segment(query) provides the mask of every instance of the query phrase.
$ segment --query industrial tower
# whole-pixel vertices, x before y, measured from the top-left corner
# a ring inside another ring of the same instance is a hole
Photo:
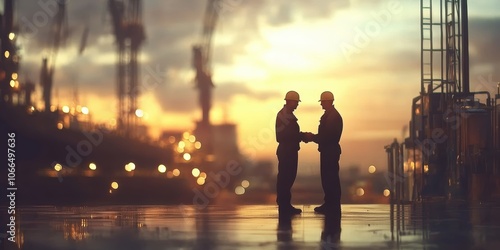
[[[211,78],[212,74],[211,69],[211,46],[213,33],[218,19],[218,2],[221,0],[208,0],[204,16],[202,34],[199,43],[193,46],[193,66],[196,71],[196,86],[199,90],[199,101],[202,111],[202,116],[201,123],[209,127],[210,123],[209,115],[212,101],[212,89],[214,85]]]
[[[196,72],[195,80],[199,93],[199,102],[202,112],[202,119],[197,123],[196,133],[204,144],[204,148],[206,153],[210,154],[212,150],[212,144],[213,140],[212,136],[212,127],[210,121],[210,111],[212,104],[212,89],[214,85],[212,81],[211,62],[211,46],[213,33],[217,22],[220,9],[220,0],[208,0],[204,16],[202,33],[200,41],[195,45],[193,47],[193,66]]]
[[[471,92],[469,86],[468,17],[466,0],[420,0],[421,61],[420,95],[413,99],[409,135],[402,144],[395,142],[387,147],[391,193],[391,201],[411,201],[424,199],[430,197],[443,197],[449,199],[488,199],[483,195],[486,188],[495,189],[495,179],[500,175],[499,147],[499,104],[500,94],[493,98],[488,91]],[[480,97],[484,99],[484,103],[480,103]]]
[[[49,52],[48,56],[42,59],[42,66],[40,76],[40,83],[43,89],[43,100],[45,107],[45,112],[50,112],[51,102],[51,92],[53,87],[53,83],[55,67],[58,52],[59,48],[65,41],[67,37],[68,33],[67,27],[66,6],[66,0],[57,1],[58,10],[53,20],[52,25],[48,32],[49,42]],[[51,42],[50,39],[54,39]]]
[[[138,119],[136,112],[138,110],[137,103],[137,99],[139,95],[138,74],[138,64],[137,59],[140,47],[145,39],[145,34],[142,22],[142,6],[140,0],[129,0],[127,5],[125,2],[117,0],[108,0],[108,6],[112,19],[113,28],[117,46],[117,83],[118,107],[117,130],[127,136],[135,137]]]
[[[13,73],[17,72],[18,66],[16,51],[14,40],[15,39],[14,26],[14,0],[5,0],[3,13],[0,17],[0,44],[1,48],[0,61],[0,104],[7,103],[12,103],[12,94],[16,79],[12,77]]]

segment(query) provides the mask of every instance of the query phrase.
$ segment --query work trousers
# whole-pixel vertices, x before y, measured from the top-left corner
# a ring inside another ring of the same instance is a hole
[[[278,150],[277,156],[278,158],[278,171],[276,187],[277,193],[277,197],[276,201],[279,206],[287,207],[291,205],[291,189],[297,175],[298,157],[298,150]]]
[[[324,193],[324,202],[327,206],[340,209],[341,189],[339,174],[339,164],[340,154],[331,151],[329,152],[320,152],[320,170],[322,186]]]

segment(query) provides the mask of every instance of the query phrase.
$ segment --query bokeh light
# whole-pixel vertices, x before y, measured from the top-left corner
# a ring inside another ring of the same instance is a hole
[[[368,171],[371,175],[372,174],[376,172],[376,167],[374,165],[370,165],[372,166],[369,166]]]
[[[173,175],[173,176],[178,177],[180,174],[181,173],[179,169],[175,169],[172,171]]]
[[[356,195],[359,196],[363,196],[365,193],[364,189],[360,187],[361,188],[357,188],[356,191]]]
[[[241,186],[237,186],[235,189],[235,194],[240,195],[244,194],[245,192],[245,188]]]
[[[389,189],[384,189],[383,194],[385,197],[388,197],[390,194],[391,193]]]
[[[54,170],[59,171],[63,170],[62,169],[62,165],[58,163],[54,166]]]
[[[247,180],[243,180],[241,183],[241,186],[245,188],[248,188],[250,184],[251,183]]]
[[[193,168],[192,170],[192,174],[194,177],[198,177],[200,174],[200,170],[197,168]]]
[[[165,165],[161,164],[158,166],[158,171],[161,173],[165,173],[167,169]]]

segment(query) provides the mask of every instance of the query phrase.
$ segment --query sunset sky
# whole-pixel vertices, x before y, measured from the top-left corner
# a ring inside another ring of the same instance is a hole
[[[238,125],[239,144],[243,154],[256,149],[258,155],[255,160],[266,159],[275,161],[274,119],[284,102],[283,97],[287,91],[294,90],[300,93],[302,101],[295,112],[302,130],[316,133],[319,119],[323,112],[318,102],[320,93],[328,89],[335,94],[335,105],[344,118],[344,131],[341,142],[343,149],[341,167],[357,165],[366,170],[370,164],[386,169],[386,155],[383,147],[395,138],[401,141],[403,126],[409,123],[411,99],[420,93],[420,12],[419,1],[401,0],[316,0],[312,1],[292,0],[224,0],[213,40],[213,58],[214,103],[211,115],[212,123],[232,122]],[[206,0],[144,0],[143,5],[143,20],[146,36],[140,55],[141,68],[140,85],[154,78],[154,84],[144,88],[138,104],[148,115],[143,122],[150,126],[152,135],[156,138],[162,130],[175,129],[192,130],[201,113],[194,84],[194,71],[191,66],[191,48],[200,38]],[[116,48],[106,0],[93,0],[83,1],[69,0],[67,4],[70,35],[66,44],[59,52],[54,82],[53,103],[63,105],[72,105],[74,88],[78,89],[80,103],[89,107],[94,122],[107,122],[116,116],[115,71]],[[496,82],[500,81],[500,6],[496,0],[469,0],[471,75],[471,90],[485,90],[496,93]],[[42,6],[51,0],[16,1],[16,19],[21,32],[18,38],[21,56],[20,81],[30,79],[38,83],[42,57],[46,54],[47,26],[35,18],[50,15]],[[299,156],[301,173],[318,173],[318,156],[315,143],[303,144]],[[85,25],[89,27],[89,36],[85,50],[80,56],[78,49]],[[41,89],[37,83],[36,102],[41,104]]]

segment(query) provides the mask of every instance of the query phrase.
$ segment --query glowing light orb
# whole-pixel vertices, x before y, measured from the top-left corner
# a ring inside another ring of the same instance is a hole
[[[376,167],[373,165],[371,165],[370,167],[369,165],[368,172],[372,174],[376,172]]]
[[[63,170],[62,169],[62,165],[58,163],[54,166],[54,170],[59,171]]]
[[[173,176],[178,177],[180,174],[180,170],[179,169],[175,169],[172,171],[173,175]]]
[[[362,196],[366,193],[365,192],[363,188],[357,188],[356,191],[356,195],[358,196]]]
[[[161,164],[158,166],[158,171],[161,173],[165,173],[167,169],[165,165]]]
[[[251,183],[247,180],[243,180],[241,183],[241,186],[245,188],[248,188],[250,184]]]
[[[390,190],[386,189],[383,191],[383,195],[386,197],[388,197],[390,194],[391,193]]]
[[[239,195],[243,195],[245,192],[245,188],[241,186],[237,186],[235,189],[235,194]]]
[[[200,174],[201,173],[199,169],[197,168],[193,168],[192,170],[192,174],[194,177],[198,177]]]

